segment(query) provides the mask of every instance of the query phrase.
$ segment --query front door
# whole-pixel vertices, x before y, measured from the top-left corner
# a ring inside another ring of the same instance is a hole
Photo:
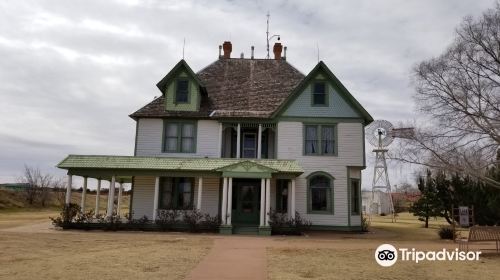
[[[251,224],[258,225],[260,216],[260,180],[243,180],[233,179],[232,216],[232,224]]]

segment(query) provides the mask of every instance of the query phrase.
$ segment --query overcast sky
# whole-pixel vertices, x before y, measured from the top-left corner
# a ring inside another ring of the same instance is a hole
[[[439,55],[453,39],[455,28],[466,15],[476,16],[496,3],[492,0],[347,1],[144,1],[136,0],[118,1],[42,1],[2,0],[0,6],[0,182],[13,182],[26,164],[60,176],[65,173],[54,166],[68,154],[110,154],[133,155],[135,122],[127,116],[161,94],[154,85],[182,58],[182,41],[186,39],[185,58],[195,72],[218,58],[218,46],[225,40],[232,40],[234,57],[243,52],[248,58],[251,44],[255,46],[256,57],[266,57],[266,12],[271,12],[271,34],[281,34],[282,43],[288,47],[287,60],[306,75],[317,62],[317,45],[320,57],[375,119],[386,119],[394,123],[415,118],[411,97],[413,90],[410,81],[411,68],[418,62]],[[393,185],[405,180],[413,182],[413,176],[407,167],[399,165],[392,170]],[[364,188],[371,183],[372,169],[368,168],[364,173]],[[373,156],[367,147],[369,163]]]

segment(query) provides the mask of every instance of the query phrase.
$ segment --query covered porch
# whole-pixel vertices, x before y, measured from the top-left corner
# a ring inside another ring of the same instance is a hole
[[[66,203],[70,201],[72,176],[82,176],[84,180],[84,189],[81,200],[84,201],[87,178],[95,178],[99,180],[110,180],[110,186],[106,216],[110,217],[115,213],[114,202],[115,184],[120,183],[119,194],[122,190],[121,183],[132,182],[132,202],[130,211],[145,215],[156,221],[161,210],[173,209],[187,211],[196,209],[202,212],[211,212],[220,216],[221,223],[219,229],[221,233],[232,234],[237,226],[249,226],[257,228],[260,234],[271,234],[269,225],[271,209],[286,213],[290,219],[295,217],[295,178],[304,172],[296,162],[292,160],[197,158],[137,157],[127,156],[95,156],[71,155],[58,164],[59,168],[68,170],[68,179]]]

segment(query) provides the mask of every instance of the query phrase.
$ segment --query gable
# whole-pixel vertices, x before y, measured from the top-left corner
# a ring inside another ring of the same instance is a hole
[[[249,161],[244,161],[238,163],[226,166],[219,169],[216,171],[222,171],[224,177],[229,177],[250,178],[270,178],[273,172],[277,172],[277,170]]]
[[[182,60],[174,66],[174,67],[157,85],[161,92],[164,98],[165,111],[199,111],[201,100],[201,93],[202,83],[184,60]],[[180,102],[176,96],[177,91],[182,85],[182,88],[187,90],[186,99]]]
[[[363,119],[366,125],[374,120],[370,115],[348,91],[326,66],[321,60],[316,67],[309,73],[275,114],[276,116],[291,117],[317,117],[344,118]],[[327,96],[325,105],[319,106],[313,104],[312,98],[313,86],[315,82],[324,82],[326,86],[326,92]]]

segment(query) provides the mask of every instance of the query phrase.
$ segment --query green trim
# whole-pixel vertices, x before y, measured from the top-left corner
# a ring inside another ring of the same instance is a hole
[[[191,102],[191,83],[192,83],[189,77],[177,77],[175,80],[174,91],[173,102],[175,105],[180,104],[190,104]],[[188,83],[187,92],[187,101],[185,102],[179,102],[178,99],[178,83],[181,81],[185,81]]]
[[[303,140],[302,142],[303,146],[302,153],[303,151],[303,156],[312,156],[337,157],[338,155],[338,129],[336,124],[307,123],[303,123]],[[324,127],[333,127],[334,139],[334,153],[332,154],[324,154],[322,150],[321,144],[322,140],[322,128]],[[316,130],[317,136],[316,134],[317,138],[318,153],[310,154],[306,153],[306,127],[309,126],[316,126],[317,128],[317,132]]]
[[[346,167],[347,172],[346,176],[347,180],[347,194],[348,216],[348,226],[351,226],[351,192],[350,194],[351,189],[350,172],[351,171],[349,167]]]
[[[330,124],[347,123],[363,123],[363,119],[357,118],[346,118],[318,117],[297,117],[285,116],[281,116],[276,119],[276,121],[289,121],[315,124],[316,123]]]
[[[311,91],[310,89],[311,95],[311,107],[329,107],[329,88],[327,83],[326,80],[322,79],[315,79],[310,83]],[[315,93],[314,88],[317,83],[323,83],[325,88],[325,94],[324,92],[325,98],[325,103],[323,104],[315,104],[314,101],[314,95],[319,93]]]
[[[259,231],[259,235],[262,236],[271,236],[271,232],[272,230],[270,226],[259,226],[258,231]]]
[[[162,145],[162,153],[196,153],[197,149],[197,131],[198,131],[197,127],[198,121],[196,120],[185,120],[177,119],[174,121],[167,119],[163,119]],[[193,135],[194,133],[193,142],[193,150],[186,152],[182,151],[182,129],[185,124],[192,124],[194,127]],[[166,136],[167,124],[177,124],[177,147],[176,151],[166,151]]]
[[[168,74],[157,83],[157,86],[163,94],[164,94],[169,83],[171,79],[175,77],[179,71],[183,68],[187,70],[187,74],[195,81],[200,87],[204,87],[203,83],[202,82],[190,67],[184,59],[182,59],[176,64]]]
[[[365,140],[365,130],[363,126],[362,128],[362,139],[363,145],[362,143],[363,151],[363,166],[367,167],[366,166],[366,152],[365,143],[366,145]]]
[[[109,169],[87,168],[70,168],[68,173],[72,175],[95,178],[101,178],[109,181],[112,175],[119,176],[130,177],[129,179],[124,177],[124,182],[130,182],[132,176],[143,176],[178,177],[191,177],[197,175],[205,177],[220,177],[222,173],[214,171],[200,171],[194,170],[190,171],[160,170],[149,170],[127,169]]]
[[[352,188],[352,182],[357,182],[358,186],[357,185],[358,193],[358,207],[357,212],[354,212],[352,208],[352,202],[353,198],[351,196],[350,201],[351,201],[350,214],[352,216],[360,216],[361,214],[361,203],[360,205],[361,198],[360,200],[361,194],[360,179],[354,178],[348,178],[350,179],[349,183],[350,187],[349,189],[351,192]],[[352,196],[352,193],[351,194]]]
[[[310,174],[306,177],[307,183],[306,195],[307,203],[307,214],[331,215],[335,215],[334,206],[335,206],[334,201],[334,197],[335,197],[334,193],[335,189],[334,186],[335,186],[334,182],[335,178],[333,176],[326,172],[322,171],[317,171]],[[319,211],[313,211],[312,208],[312,198],[311,191],[310,180],[317,176],[323,176],[327,177],[330,181],[329,192],[330,190],[330,199],[329,203],[330,208],[329,210]]]
[[[134,156],[138,155],[137,154],[137,150],[138,134],[139,120],[136,120],[135,132],[135,136],[134,151]]]
[[[350,93],[340,81],[336,77],[324,63],[323,61],[320,61],[311,71],[299,84],[292,92],[289,96],[272,115],[272,118],[279,116],[284,112],[303,91],[307,86],[310,81],[315,78],[317,72],[322,71],[327,75],[327,77],[339,91],[339,94],[347,99],[347,103],[351,104],[363,117],[366,125],[373,122],[373,118],[362,106]]]
[[[219,227],[219,233],[225,235],[232,235],[233,233],[232,229],[233,229],[231,225],[222,225],[220,226]]]
[[[244,178],[272,178],[272,173],[268,172],[237,172],[229,171],[226,171],[222,172],[222,177]]]

